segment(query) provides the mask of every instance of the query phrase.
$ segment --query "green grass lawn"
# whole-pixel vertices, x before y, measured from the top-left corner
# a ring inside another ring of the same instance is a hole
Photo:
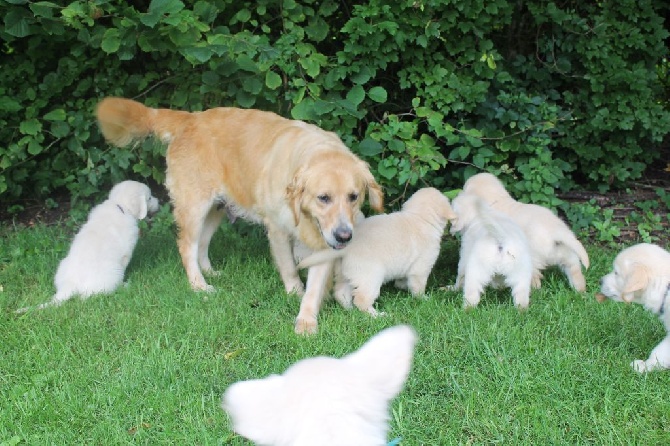
[[[645,358],[666,333],[659,320],[639,307],[609,302],[598,304],[593,297],[600,277],[608,271],[616,251],[589,246],[593,267],[587,272],[588,292],[584,295],[573,292],[559,272],[548,272],[542,289],[532,292],[530,310],[522,314],[513,308],[509,291],[488,292],[476,310],[464,312],[460,294],[437,289],[454,281],[459,245],[448,235],[428,286],[429,298],[421,301],[386,286],[377,305],[388,315],[375,320],[357,310],[346,311],[329,300],[319,315],[319,333],[311,337],[295,336],[292,325],[300,307],[297,297],[285,295],[261,229],[237,224],[225,227],[213,239],[211,257],[221,276],[208,278],[218,291],[209,295],[190,291],[171,230],[157,225],[143,233],[125,277],[129,284],[112,295],[71,301],[60,307],[15,316],[14,309],[47,301],[54,292],[52,281],[59,261],[66,255],[72,233],[64,225],[23,229],[0,227],[0,445],[250,444],[232,433],[219,401],[225,388],[235,381],[280,373],[296,360],[317,355],[341,356],[357,348],[380,329],[401,323],[412,324],[420,335],[413,368],[403,393],[393,402],[390,438],[403,437],[402,445],[503,444],[670,444],[670,371],[638,376],[628,365],[634,359]]]

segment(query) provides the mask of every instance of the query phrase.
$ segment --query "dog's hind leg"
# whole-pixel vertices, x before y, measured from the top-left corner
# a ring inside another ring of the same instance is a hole
[[[586,289],[586,282],[582,270],[581,263],[578,257],[575,253],[571,252],[564,256],[564,260],[560,265],[561,270],[565,273],[572,287],[579,292],[584,292]]]
[[[227,209],[220,209],[216,206],[213,206],[208,213],[204,221],[198,244],[198,262],[203,273],[212,275],[216,275],[217,273],[212,267],[210,260],[208,251],[211,240],[214,234],[218,228],[223,218],[227,213]]]
[[[358,309],[369,314],[373,317],[381,316],[385,314],[376,310],[373,305],[379,296],[382,283],[378,281],[371,281],[369,276],[364,283],[352,283],[353,289],[353,303]]]
[[[178,241],[178,246],[182,261],[192,288],[196,290],[212,292],[214,288],[206,282],[199,267],[199,247],[206,218],[212,206],[211,202],[202,201],[193,203],[183,203],[174,198],[174,215],[179,230]]]

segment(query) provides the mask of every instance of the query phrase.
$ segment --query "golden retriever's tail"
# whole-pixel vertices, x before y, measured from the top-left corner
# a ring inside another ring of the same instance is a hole
[[[135,141],[140,140],[152,135],[156,136],[162,141],[166,143],[185,125],[189,122],[191,113],[166,109],[153,109],[133,100],[113,97],[109,97],[102,100],[96,108],[96,115],[103,135],[107,141],[118,147],[124,147]]]
[[[345,254],[346,248],[337,250],[333,249],[327,249],[316,252],[303,259],[297,266],[298,269],[302,269],[311,267],[320,264],[332,261],[342,257]]]

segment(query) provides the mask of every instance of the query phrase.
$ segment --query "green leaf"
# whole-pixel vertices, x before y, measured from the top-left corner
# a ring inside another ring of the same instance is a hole
[[[367,157],[371,157],[380,154],[383,150],[383,145],[377,141],[369,137],[362,140],[358,146],[358,153],[363,156]]]
[[[21,104],[17,101],[7,96],[0,95],[0,110],[7,112],[15,112],[22,109]]]
[[[387,92],[383,87],[377,86],[372,88],[368,91],[368,96],[374,101],[380,103],[385,103],[387,99]]]
[[[116,28],[110,28],[105,31],[101,44],[101,49],[108,54],[114,53],[118,51],[120,47],[121,40],[119,30]]]
[[[12,9],[5,15],[4,20],[5,27],[4,31],[9,34],[15,37],[25,37],[31,34],[30,25],[35,21],[28,10],[17,8]]]
[[[281,76],[273,71],[270,70],[266,72],[265,83],[267,87],[273,90],[277,89],[278,88],[282,85],[282,80]]]
[[[56,109],[44,115],[44,119],[46,120],[53,121],[64,121],[66,118],[66,114],[64,109]]]
[[[42,129],[42,124],[36,119],[31,119],[21,122],[19,128],[20,132],[26,135],[35,135],[39,133]]]
[[[362,103],[365,97],[365,92],[364,88],[360,85],[355,85],[347,94],[346,99],[350,102],[356,106]]]
[[[291,115],[293,119],[302,120],[313,120],[315,117],[313,110],[314,101],[310,97],[305,98],[291,109]]]
[[[184,9],[184,3],[179,0],[151,0],[149,5],[148,12],[160,15],[167,15],[176,13]]]
[[[30,7],[31,11],[35,14],[35,16],[46,18],[52,18],[54,13],[54,9],[59,8],[55,3],[44,1],[39,2],[31,3]]]

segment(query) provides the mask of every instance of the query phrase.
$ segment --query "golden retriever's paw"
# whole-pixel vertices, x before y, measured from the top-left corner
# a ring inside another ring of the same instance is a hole
[[[645,373],[651,370],[652,369],[648,368],[646,362],[643,360],[634,360],[630,365],[636,372],[641,373]]]
[[[215,291],[215,287],[211,285],[204,283],[205,284],[192,285],[192,289],[197,292],[213,293]]]
[[[299,335],[312,335],[317,333],[317,329],[318,327],[316,318],[312,317],[297,317],[295,324],[295,333]]]
[[[368,308],[361,311],[363,311],[367,313],[372,317],[374,318],[387,316],[387,313],[382,311],[377,311],[374,307],[370,307]]]
[[[289,294],[294,295],[300,298],[304,295],[305,291],[304,287],[301,281],[296,282],[291,284],[287,284],[285,287],[286,293]]]

